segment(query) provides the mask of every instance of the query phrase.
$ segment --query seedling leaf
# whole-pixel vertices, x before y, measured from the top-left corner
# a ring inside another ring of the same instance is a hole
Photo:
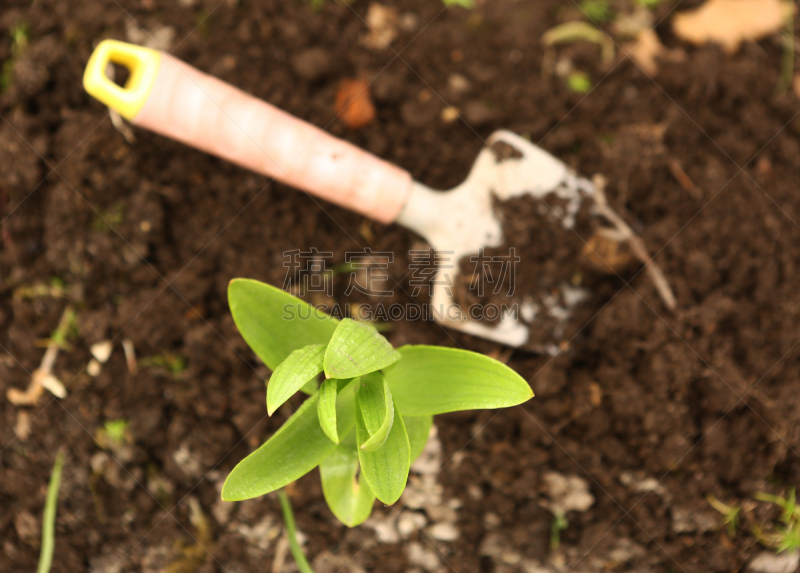
[[[275,370],[270,378],[267,388],[267,403],[268,415],[272,416],[273,412],[321,372],[325,353],[325,344],[313,344],[293,351]]]
[[[409,440],[410,448],[410,463],[413,464],[416,459],[421,455],[427,443],[431,428],[433,424],[433,416],[403,416],[403,420]]]
[[[63,450],[58,451],[48,487],[42,526],[42,541],[40,553],[40,557],[37,569],[37,573],[49,573],[51,568],[54,551],[55,539],[55,524],[59,492],[63,465],[65,454]]]
[[[222,489],[222,499],[226,501],[236,501],[253,498],[272,492],[301,477],[313,469],[333,451],[336,446],[321,429],[317,413],[318,393],[305,401],[298,409],[267,442],[239,463],[228,476]],[[340,435],[344,435],[351,430],[354,424],[354,396],[353,385],[340,390],[337,402],[337,430]]]
[[[397,408],[406,416],[417,416],[432,415],[464,410],[504,408],[520,404],[533,397],[533,392],[527,382],[510,368],[499,362],[481,354],[457,349],[428,346],[404,346],[397,351],[403,358],[382,372],[390,388]]]
[[[367,451],[361,447],[370,438],[360,408],[356,408],[356,434],[358,446],[358,454],[363,476],[371,489],[379,500],[388,505],[395,503],[400,497],[406,485],[410,466],[410,445],[403,421],[395,405],[394,422],[384,445],[376,451]]]
[[[288,496],[284,490],[279,491],[279,498],[286,529],[287,538],[288,538],[291,552],[300,573],[313,573],[312,569],[303,553],[302,548],[298,540],[295,521],[290,501]]]
[[[356,432],[351,430],[336,449],[320,464],[320,473],[324,497],[331,510],[337,518],[349,527],[354,527],[364,522],[370,516],[373,506],[375,496],[364,478],[363,474],[357,477],[359,465],[359,459],[356,440]]]
[[[353,378],[379,370],[388,366],[399,360],[400,356],[386,339],[378,333],[375,328],[367,324],[344,318],[339,324],[329,342],[324,359],[324,370],[327,378]]]
[[[339,321],[297,298],[275,287],[258,281],[247,279],[235,279],[229,283],[228,292],[229,305],[236,325],[244,339],[257,355],[270,369],[275,370],[286,358],[293,351],[309,344],[324,344],[329,341]]]
[[[318,414],[321,428],[328,437],[328,438],[339,445],[339,439],[337,430],[336,407],[336,402],[338,383],[338,379],[327,379],[321,384],[319,392],[318,409]]]
[[[386,441],[394,421],[394,407],[391,393],[381,373],[372,373],[361,378],[356,394],[357,407],[360,411],[369,437],[360,447],[367,451],[374,451],[383,446]]]

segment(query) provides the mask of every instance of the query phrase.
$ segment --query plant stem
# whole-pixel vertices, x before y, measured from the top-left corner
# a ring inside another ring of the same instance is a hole
[[[285,491],[282,488],[278,493],[285,523],[286,531],[290,546],[290,550],[301,573],[314,573],[307,560],[297,539],[296,532],[296,527],[293,513],[289,498]]]
[[[42,539],[41,550],[37,573],[49,573],[51,566],[54,552],[55,536],[55,522],[57,510],[57,502],[61,479],[62,468],[65,455],[63,450],[59,450],[51,475],[46,498],[42,529]]]

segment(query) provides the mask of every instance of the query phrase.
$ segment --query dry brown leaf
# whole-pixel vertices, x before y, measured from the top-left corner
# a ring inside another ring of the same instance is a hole
[[[744,40],[756,40],[776,32],[781,28],[794,11],[793,2],[782,0],[708,0],[701,8],[676,14],[673,21],[673,29],[678,37],[698,45],[710,42],[720,43],[729,53],[735,52]]]
[[[350,129],[358,129],[368,124],[375,118],[376,112],[370,96],[369,84],[363,80],[357,79],[346,79],[342,81],[336,96],[335,109],[343,123]]]

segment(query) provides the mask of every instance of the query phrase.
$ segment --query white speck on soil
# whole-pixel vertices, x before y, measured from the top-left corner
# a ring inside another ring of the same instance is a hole
[[[795,551],[776,554],[766,551],[760,553],[752,560],[748,566],[747,571],[754,573],[794,573],[800,565],[800,551]]]
[[[109,340],[104,340],[94,344],[89,348],[92,355],[99,363],[103,364],[107,362],[111,355],[113,348],[113,343]]]
[[[450,523],[441,522],[443,523],[438,523],[428,528],[427,533],[433,538],[440,541],[454,541],[460,537],[460,530]]]
[[[544,503],[545,507],[554,512],[560,512],[564,514],[570,511],[586,512],[594,504],[595,498],[589,491],[588,483],[583,479],[577,476],[566,476],[553,472],[548,472],[543,476],[547,494],[550,498],[550,503]]]
[[[397,521],[397,529],[399,533],[404,539],[408,539],[414,531],[416,531],[422,528],[427,524],[427,520],[424,514],[414,511],[403,511],[400,515]]]
[[[438,568],[440,562],[439,558],[435,552],[417,542],[410,542],[406,548],[409,562],[410,564],[419,566],[428,571],[433,571]]]

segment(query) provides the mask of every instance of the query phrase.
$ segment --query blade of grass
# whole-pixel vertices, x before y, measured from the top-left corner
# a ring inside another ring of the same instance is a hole
[[[63,463],[65,455],[63,450],[59,450],[57,454],[55,463],[53,467],[47,493],[42,528],[42,537],[41,550],[37,573],[49,573],[51,566],[54,552],[55,536],[55,524],[57,509],[58,494],[60,486]]]
[[[284,489],[282,489],[278,492],[285,523],[286,530],[291,552],[301,573],[314,573],[307,560],[297,539],[296,532],[296,527],[290,501]]]

